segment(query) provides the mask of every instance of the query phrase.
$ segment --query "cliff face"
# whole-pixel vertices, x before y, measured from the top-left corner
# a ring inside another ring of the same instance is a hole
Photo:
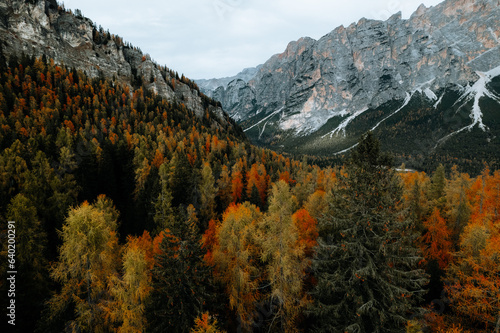
[[[428,8],[422,5],[408,20],[401,19],[400,12],[384,22],[364,19],[347,27],[340,26],[317,41],[310,38],[303,38],[289,44],[285,51],[270,58],[249,82],[234,81],[214,91],[213,96],[219,99],[228,113],[243,124],[256,141],[278,147],[290,136],[301,138],[312,136],[311,140],[319,140],[320,132],[323,144],[327,137],[334,146],[344,140],[354,120],[362,115],[366,117],[391,101],[400,101],[392,106],[392,111],[396,111],[418,95],[427,100],[429,105],[435,105],[443,94],[445,89],[455,90],[473,97],[466,87],[473,84],[486,75],[489,79],[498,74],[493,70],[500,65],[500,0],[448,0],[434,7]],[[475,124],[479,124],[474,118],[474,110],[470,110],[470,116]],[[374,122],[366,128],[378,126],[374,116]]]
[[[59,63],[85,71],[90,77],[97,77],[103,75],[110,78],[115,77],[118,81],[130,85],[133,78],[141,78],[146,86],[169,100],[177,100],[183,103],[200,117],[204,115],[206,106],[197,90],[182,82],[177,81],[174,89],[168,83],[174,78],[169,71],[161,71],[158,65],[151,61],[149,55],[145,55],[138,49],[125,45],[122,39],[107,32],[99,31],[90,19],[67,12],[60,7],[55,0],[2,0],[0,4],[0,40],[4,53],[8,56],[24,54],[39,56],[45,55]],[[216,123],[227,124],[226,116],[221,109],[210,105],[208,109],[216,115]]]

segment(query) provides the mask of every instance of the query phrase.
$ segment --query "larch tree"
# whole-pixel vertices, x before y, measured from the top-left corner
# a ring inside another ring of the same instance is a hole
[[[260,224],[262,243],[262,257],[266,266],[267,276],[270,286],[270,292],[269,299],[270,303],[276,305],[271,326],[276,330],[284,332],[296,332],[296,320],[306,302],[306,298],[303,294],[303,281],[305,277],[306,262],[304,250],[307,244],[299,241],[299,230],[292,217],[294,209],[294,203],[288,183],[281,180],[273,185],[269,203],[269,210],[265,217]]]
[[[261,298],[259,286],[263,278],[261,274],[261,264],[260,260],[261,250],[259,246],[258,221],[263,217],[260,211],[256,206],[246,203],[229,206],[224,214],[222,223],[217,230],[217,243],[213,252],[213,260],[215,264],[216,278],[225,284],[229,300],[230,308],[237,313],[243,331],[250,332],[254,317],[254,312],[256,304]]]
[[[304,253],[307,257],[311,258],[313,254],[315,248],[317,244],[318,231],[317,230],[317,220],[313,218],[305,208],[301,208],[292,215],[292,220],[298,232],[298,246],[304,247]]]
[[[452,260],[452,254],[451,233],[448,228],[446,222],[442,217],[438,209],[434,208],[433,212],[428,219],[423,223],[426,230],[424,234],[420,239],[420,243],[425,260],[430,261],[435,261],[441,270],[445,269]]]
[[[460,249],[455,256],[457,260],[448,268],[446,278],[447,283],[446,287],[452,299],[451,306],[460,316],[464,316],[471,323],[490,331],[494,328],[497,333],[500,329],[500,220],[498,213],[500,206],[500,173],[498,170],[491,176],[488,167],[478,176],[468,192],[472,205],[470,222],[464,229],[460,239]]]
[[[121,278],[116,277],[113,281],[111,288],[111,293],[114,299],[112,304],[115,307],[111,310],[114,321],[119,323],[118,332],[122,333],[131,332],[144,332],[146,328],[145,301],[151,290],[151,276],[150,271],[152,267],[152,257],[153,247],[152,240],[149,233],[145,232],[140,238],[129,236],[123,250],[122,263],[122,274]]]
[[[313,263],[313,270],[318,283],[312,293],[314,303],[309,310],[315,322],[315,331],[320,332],[400,332],[410,316],[414,315],[417,310],[414,305],[425,291],[421,288],[428,282],[425,272],[417,267],[420,260],[419,250],[413,245],[415,234],[410,221],[404,217],[406,213],[401,209],[402,191],[400,180],[391,166],[391,159],[381,153],[379,142],[369,133],[363,136],[353,153],[348,166],[340,175],[330,203],[329,212],[319,222],[319,234],[318,245]]]
[[[481,328],[492,332],[495,328],[495,333],[499,332],[500,326],[500,239],[499,224],[471,223],[465,228],[461,239],[460,250],[456,255],[456,261],[448,268],[446,278],[447,284],[445,288],[452,299],[451,306],[459,316],[467,318],[468,325],[472,324],[475,329]]]
[[[199,317],[195,319],[195,326],[191,329],[190,333],[226,333],[220,329],[218,323],[217,319],[213,318],[208,312],[203,312]]]
[[[112,300],[109,292],[110,280],[118,274],[119,256],[118,238],[116,232],[118,214],[110,200],[101,195],[93,205],[86,203],[70,210],[61,232],[62,244],[59,250],[59,260],[52,270],[51,274],[54,279],[62,285],[61,292],[55,295],[49,302],[51,317],[56,318],[70,305],[74,305],[74,319],[65,325],[77,331],[104,331],[112,329],[113,323],[109,320],[107,304]]]

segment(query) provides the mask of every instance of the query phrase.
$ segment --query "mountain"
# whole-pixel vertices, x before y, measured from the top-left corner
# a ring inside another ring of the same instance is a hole
[[[230,77],[219,78],[205,79],[201,79],[195,80],[201,91],[210,97],[213,97],[214,92],[217,88],[222,87],[223,92],[223,87],[228,85],[232,81],[237,80],[241,80],[246,83],[255,77],[262,65],[258,65],[257,67],[252,67],[243,69],[240,73]]]
[[[318,40],[302,38],[289,44],[283,53],[272,56],[249,82],[233,81],[215,90],[212,96],[220,101],[226,111],[244,127],[247,134],[256,143],[283,151],[330,155],[340,154],[352,148],[360,134],[372,129],[387,147],[400,156],[420,156],[419,161],[407,161],[418,166],[431,154],[461,159],[464,164],[470,159],[497,161],[500,152],[499,95],[500,53],[500,0],[448,0],[430,9],[422,5],[407,19],[401,19],[401,12],[384,21],[362,19],[348,27],[340,26]]]
[[[66,10],[54,0],[2,0],[0,4],[0,43],[6,56],[18,56],[22,53],[29,55],[40,56],[44,55],[58,63],[81,70],[94,79],[98,77],[113,78],[119,82],[127,84],[132,88],[144,87],[152,90],[168,100],[181,102],[199,117],[203,117],[207,109],[213,116],[213,126],[222,127],[232,123],[218,105],[202,94],[195,83],[171,70],[154,62],[148,54],[143,54],[141,50],[125,42],[122,38],[99,27],[88,18],[82,16],[78,9],[74,13]]]

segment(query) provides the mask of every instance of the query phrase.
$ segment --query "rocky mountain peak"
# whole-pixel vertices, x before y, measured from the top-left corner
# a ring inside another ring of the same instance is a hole
[[[446,0],[438,5],[428,8],[422,5],[407,19],[403,19],[400,12],[383,21],[363,18],[347,27],[339,26],[318,40],[305,37],[290,43],[283,53],[272,56],[249,82],[219,87],[214,97],[219,99],[226,111],[245,125],[247,133],[257,142],[275,147],[297,148],[301,141],[303,147],[314,145],[320,142],[325,146],[344,147],[349,144],[349,130],[359,117],[366,118],[389,103],[393,103],[392,112],[398,112],[416,98],[424,98],[431,106],[442,100],[444,91],[451,90],[462,93],[481,78],[482,73],[489,73],[500,65],[500,4],[498,0]],[[366,128],[379,128],[381,119],[371,115],[375,122]],[[470,108],[469,118],[474,120],[473,112]]]

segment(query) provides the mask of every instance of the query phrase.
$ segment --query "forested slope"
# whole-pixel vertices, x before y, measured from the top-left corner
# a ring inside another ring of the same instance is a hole
[[[0,228],[2,240],[7,238],[7,221],[16,221],[17,329],[24,331],[154,331],[168,332],[249,331],[338,331],[385,332],[428,327],[446,330],[461,323],[456,330],[491,331],[499,319],[499,218],[500,172],[485,171],[474,179],[455,170],[447,176],[442,166],[430,178],[424,173],[398,174],[392,167],[391,159],[381,153],[379,143],[371,134],[364,136],[347,164],[323,169],[250,145],[237,125],[210,112],[209,106],[200,118],[179,101],[167,101],[142,86],[131,92],[130,87],[105,78],[90,79],[80,71],[56,65],[52,60],[24,56],[0,60]],[[2,241],[0,293],[7,294],[7,242]]]

